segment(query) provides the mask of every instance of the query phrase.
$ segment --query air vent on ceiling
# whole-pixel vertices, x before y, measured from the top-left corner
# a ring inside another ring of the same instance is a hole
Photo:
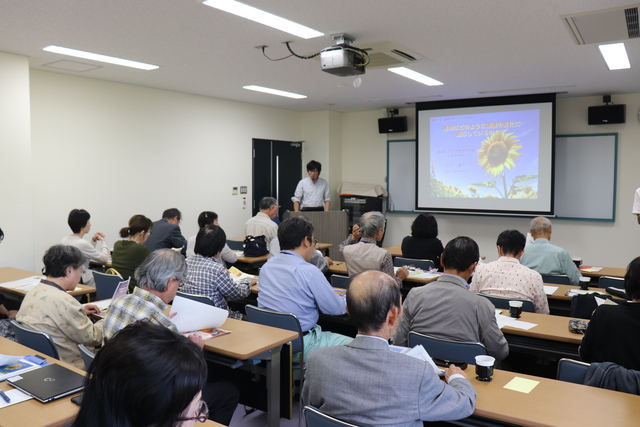
[[[638,22],[638,4],[631,7],[629,6],[583,13],[574,15],[566,15],[562,16],[574,36],[577,43],[582,44],[606,43],[610,42],[626,40],[639,37]]]

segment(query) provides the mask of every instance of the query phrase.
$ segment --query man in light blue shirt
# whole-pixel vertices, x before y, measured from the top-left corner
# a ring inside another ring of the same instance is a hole
[[[291,217],[282,222],[278,230],[278,238],[281,249],[281,253],[272,258],[262,267],[259,277],[258,307],[280,312],[293,313],[298,317],[304,334],[304,347],[305,357],[311,351],[318,348],[346,344],[352,341],[352,338],[322,330],[317,323],[319,316],[319,310],[329,315],[341,315],[346,313],[345,297],[337,295],[320,270],[309,262],[315,250],[315,240],[313,236],[313,226],[309,220],[304,217]]]
[[[535,217],[530,224],[530,234],[534,237],[534,242],[526,247],[524,254],[520,260],[521,264],[543,275],[565,275],[569,276],[572,285],[579,285],[580,273],[568,252],[560,247],[551,244],[550,240],[552,232],[552,226],[550,220],[544,217]]]
[[[307,170],[309,177],[302,179],[297,186],[294,195],[291,199],[294,203],[294,211],[307,210],[330,211],[330,196],[329,187],[327,181],[319,177],[321,170],[321,164],[313,159],[307,165]]]

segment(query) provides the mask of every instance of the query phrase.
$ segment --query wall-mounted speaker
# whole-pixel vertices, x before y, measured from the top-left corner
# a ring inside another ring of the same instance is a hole
[[[406,116],[402,116],[398,117],[382,118],[378,119],[378,123],[379,133],[392,133],[407,132],[407,120]]]
[[[619,105],[612,105],[594,106],[588,107],[588,124],[591,125],[616,124],[621,124],[626,122],[626,105],[623,104]]]

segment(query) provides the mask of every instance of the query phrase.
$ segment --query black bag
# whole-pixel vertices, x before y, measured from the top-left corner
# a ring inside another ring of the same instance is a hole
[[[244,244],[244,257],[258,257],[269,254],[266,243],[266,239],[264,235],[258,236],[249,236],[251,235],[245,237]]]

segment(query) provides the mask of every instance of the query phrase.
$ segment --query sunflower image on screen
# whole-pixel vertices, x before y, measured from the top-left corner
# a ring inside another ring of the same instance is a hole
[[[518,143],[519,139],[512,133],[507,133],[506,129],[494,133],[481,142],[481,146],[477,153],[478,163],[484,170],[487,175],[491,174],[494,178],[498,177],[502,177],[502,191],[499,189],[495,180],[472,183],[469,188],[470,192],[475,193],[471,189],[478,186],[495,189],[499,193],[501,198],[524,198],[533,199],[537,198],[537,193],[531,185],[525,185],[521,183],[531,180],[536,179],[538,175],[519,175],[513,178],[512,184],[507,190],[506,170],[517,169],[517,162],[520,158],[521,154],[518,150],[524,147]]]

